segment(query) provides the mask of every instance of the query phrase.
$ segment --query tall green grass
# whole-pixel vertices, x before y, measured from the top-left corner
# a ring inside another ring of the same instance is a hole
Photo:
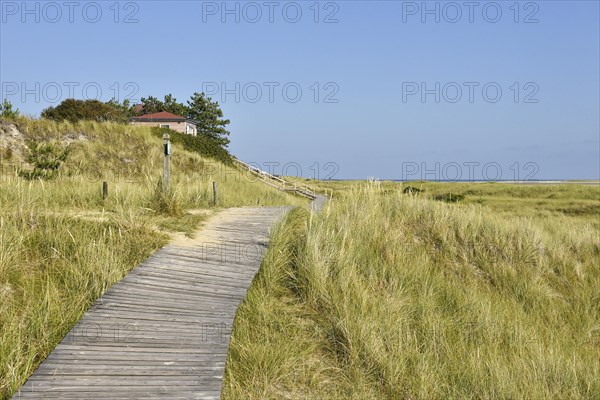
[[[224,398],[249,399],[303,398],[396,399],[459,399],[469,398],[502,399],[592,399],[600,397],[600,253],[599,226],[592,221],[563,215],[550,219],[513,217],[496,213],[483,204],[457,206],[365,185],[346,196],[339,196],[318,216],[301,210],[292,213],[274,235],[272,248],[237,315],[227,367]]]

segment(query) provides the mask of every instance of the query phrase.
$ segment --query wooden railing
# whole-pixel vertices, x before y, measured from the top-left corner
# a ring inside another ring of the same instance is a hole
[[[246,163],[234,157],[233,158],[234,163],[240,168],[248,171],[259,178],[263,182],[282,191],[286,191],[306,197],[312,200],[318,196],[315,190],[305,185],[294,182],[292,183],[278,176],[273,175],[254,166]]]

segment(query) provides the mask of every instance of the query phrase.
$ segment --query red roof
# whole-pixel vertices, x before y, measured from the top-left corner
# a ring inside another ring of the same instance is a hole
[[[162,112],[154,113],[135,117],[131,118],[134,120],[167,121],[171,122],[176,121],[186,121],[186,118],[167,112],[163,111]]]

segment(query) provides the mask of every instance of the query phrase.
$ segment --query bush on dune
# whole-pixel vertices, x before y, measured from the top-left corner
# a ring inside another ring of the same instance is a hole
[[[162,138],[165,133],[169,133],[172,143],[181,145],[185,150],[197,153],[205,157],[214,159],[227,165],[232,165],[232,158],[228,151],[217,141],[207,136],[202,135],[194,136],[175,131],[167,128],[160,128],[156,127],[151,129],[154,136]]]
[[[105,103],[98,100],[86,100],[66,99],[55,107],[50,107],[42,111],[40,117],[56,121],[62,121],[77,122],[81,120],[87,120],[99,122],[106,122],[108,121],[126,123],[129,117],[122,107],[116,102],[109,102]]]

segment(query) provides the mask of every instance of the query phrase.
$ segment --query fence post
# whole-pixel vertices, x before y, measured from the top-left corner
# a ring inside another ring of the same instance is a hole
[[[212,185],[213,187],[213,200],[214,206],[217,206],[218,202],[218,196],[217,183],[213,181]]]
[[[102,199],[105,200],[108,198],[108,182],[104,181],[103,183],[102,190]]]

